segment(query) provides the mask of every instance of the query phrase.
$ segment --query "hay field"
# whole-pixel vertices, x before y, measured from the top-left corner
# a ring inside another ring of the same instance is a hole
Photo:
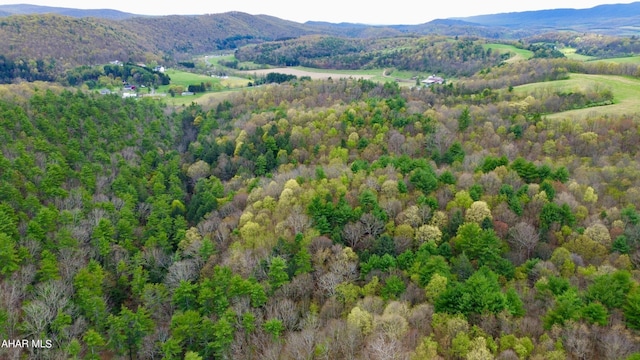
[[[314,79],[322,79],[335,78],[335,79],[348,77],[370,79],[376,75],[368,74],[363,74],[362,72],[356,71],[321,70],[317,69],[312,70],[297,68],[299,67],[285,67],[283,68],[277,68],[242,71],[238,73],[246,75],[254,75],[264,76],[270,73],[278,73],[298,76],[296,77],[308,76]]]

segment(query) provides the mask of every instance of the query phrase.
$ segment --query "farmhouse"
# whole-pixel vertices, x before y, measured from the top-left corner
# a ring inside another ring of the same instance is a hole
[[[444,83],[444,79],[441,77],[439,77],[434,74],[434,75],[429,76],[429,77],[421,82],[423,84],[426,86],[430,86],[432,84],[442,84]]]

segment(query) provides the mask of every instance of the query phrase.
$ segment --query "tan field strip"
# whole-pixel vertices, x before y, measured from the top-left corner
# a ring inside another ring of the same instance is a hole
[[[298,77],[307,76],[311,77],[313,79],[322,79],[335,78],[335,79],[351,77],[356,78],[370,79],[375,75],[370,75],[354,73],[344,72],[339,73],[337,72],[321,72],[309,71],[297,68],[289,68],[285,67],[283,68],[279,68],[263,69],[243,71],[239,72],[240,73],[248,75],[258,75],[263,76],[269,73],[278,73],[290,75],[294,75]]]

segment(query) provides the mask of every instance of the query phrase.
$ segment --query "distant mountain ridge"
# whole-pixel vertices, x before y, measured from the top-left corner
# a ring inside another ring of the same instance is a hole
[[[265,15],[252,15],[241,12],[229,12],[220,14],[155,16],[137,15],[109,9],[87,10],[21,4],[0,6],[0,54],[10,59],[54,59],[57,67],[66,68],[81,65],[99,64],[114,60],[138,62],[184,60],[194,55],[219,50],[230,50],[249,44],[293,38],[308,35],[322,35],[357,38],[374,38],[436,34],[451,36],[469,36],[500,39],[520,39],[550,31],[570,31],[620,35],[640,35],[640,1],[630,4],[603,5],[588,9],[563,9],[521,12],[435,20],[417,25],[394,25],[376,26],[353,23],[332,23],[319,21],[300,23]]]
[[[146,15],[138,15],[111,9],[81,9],[58,7],[43,6],[27,4],[11,4],[9,5],[0,5],[0,17],[4,16],[19,15],[46,14],[55,14],[73,17],[77,18],[92,17],[113,20],[120,20]]]
[[[474,24],[504,27],[512,29],[525,27],[530,27],[541,31],[546,29],[555,30],[565,30],[585,31],[624,35],[629,34],[628,26],[636,29],[631,31],[631,35],[640,33],[640,2],[626,4],[611,4],[601,5],[586,9],[558,9],[518,12],[483,15],[452,19]]]

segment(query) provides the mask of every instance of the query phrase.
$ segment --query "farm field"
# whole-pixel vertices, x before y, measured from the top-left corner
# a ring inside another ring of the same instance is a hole
[[[589,61],[594,59],[594,57],[585,55],[577,54],[575,48],[571,48],[567,47],[559,50],[568,58],[573,60],[584,61]]]
[[[298,77],[308,76],[315,80],[316,79],[324,79],[333,78],[350,77],[367,79],[371,79],[377,75],[372,74],[367,71],[352,71],[330,70],[324,70],[299,67],[287,67],[285,68],[276,68],[241,71],[239,73],[249,76],[253,75],[264,76],[270,73],[280,73],[290,75],[294,75]],[[380,75],[380,71],[376,70],[376,73]]]
[[[157,92],[162,93],[168,93],[169,87],[177,85],[182,86],[186,89],[190,84],[197,84],[210,82],[214,91],[202,94],[197,94],[189,96],[182,96],[178,95],[175,97],[166,96],[164,101],[173,106],[178,106],[190,104],[192,102],[198,102],[201,97],[216,93],[226,92],[227,90],[241,88],[247,86],[247,79],[231,76],[224,79],[212,77],[174,69],[170,69],[165,72],[171,77],[171,84],[162,86],[157,89]]]
[[[550,82],[523,85],[515,88],[515,92],[532,93],[538,91],[568,91],[572,90],[583,91],[590,89],[607,88],[613,92],[615,104],[604,106],[573,110],[547,115],[548,119],[574,118],[578,119],[587,117],[609,115],[622,115],[640,112],[640,80],[621,76],[578,74],[571,74],[570,79]]]
[[[378,82],[385,82],[394,81],[399,82],[401,86],[412,86],[416,83],[412,78],[419,74],[409,71],[401,71],[393,69],[346,70],[322,69],[303,67],[288,67],[284,68],[276,68],[242,71],[237,73],[249,76],[259,75],[263,76],[269,73],[276,72],[291,75],[295,75],[299,77],[308,76],[312,79],[345,78],[349,77],[366,79]],[[426,78],[429,74],[420,74],[421,78]]]
[[[533,52],[528,50],[518,48],[514,46],[505,44],[489,43],[482,46],[486,49],[491,49],[496,50],[502,53],[506,53],[511,52],[516,55],[507,60],[507,62],[512,62],[529,59],[533,57]]]
[[[602,62],[610,62],[622,64],[640,64],[640,56],[628,56],[630,57],[626,57],[612,58],[595,60],[595,61]]]

